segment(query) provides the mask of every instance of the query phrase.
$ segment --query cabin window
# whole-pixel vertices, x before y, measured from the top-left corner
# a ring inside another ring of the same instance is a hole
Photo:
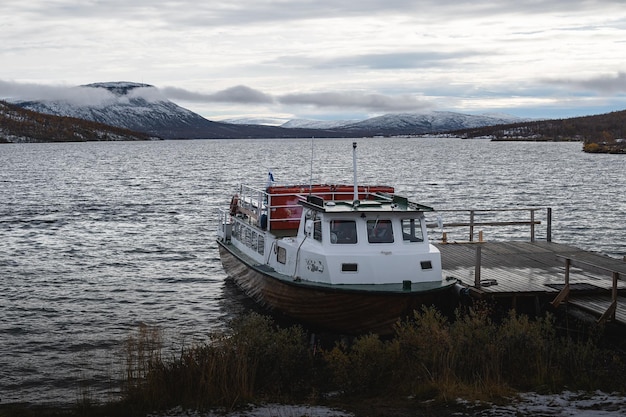
[[[358,272],[358,264],[354,263],[343,263],[342,266],[342,272]]]
[[[391,220],[377,220],[368,220],[367,223],[368,239],[369,243],[392,243],[394,240]]]
[[[286,264],[286,248],[279,246],[278,245],[276,254],[277,256],[277,262],[284,264]]]
[[[262,255],[264,255],[265,244],[264,240],[264,236],[261,234],[258,235],[257,248],[257,252]]]
[[[331,243],[336,244],[357,244],[356,221],[337,220],[330,221]]]
[[[247,227],[243,229],[243,231],[242,242],[248,247],[252,247],[252,239],[253,231],[249,228]]]
[[[310,210],[305,214],[306,223],[310,225],[312,222],[313,234],[313,238],[318,241],[322,242],[322,229],[321,222],[316,211]],[[310,233],[310,226],[304,226],[307,227],[306,234],[309,235]]]
[[[258,235],[256,232],[252,231],[250,231],[249,242],[247,242],[249,247],[253,249],[255,251],[257,251],[258,247]]]
[[[322,240],[322,234],[321,221],[317,220],[315,220],[313,226],[313,235],[314,239],[321,242]]]
[[[421,223],[419,219],[401,219],[402,226],[403,240],[411,242],[424,242],[424,237],[422,232]]]
[[[433,263],[429,260],[427,261],[421,261],[420,263],[421,269],[426,270],[428,270],[433,269],[432,264]]]

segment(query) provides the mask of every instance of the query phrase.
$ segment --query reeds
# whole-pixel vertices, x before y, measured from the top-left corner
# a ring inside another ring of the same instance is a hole
[[[342,387],[348,393],[363,395],[399,395],[448,400],[460,397],[489,400],[508,395],[518,390],[542,390],[555,392],[565,388],[593,390],[597,389],[626,390],[626,381],[618,376],[625,370],[624,356],[602,348],[593,334],[580,339],[558,334],[554,316],[548,315],[532,320],[526,315],[518,315],[512,310],[496,324],[487,308],[478,308],[449,320],[432,307],[415,313],[414,319],[397,324],[395,338],[382,342],[370,335],[358,339],[349,347],[338,345],[325,356],[335,388]]]
[[[232,407],[238,404],[243,404],[263,396],[274,398],[297,396],[299,391],[309,386],[304,382],[311,367],[312,356],[306,341],[306,335],[300,327],[280,328],[274,325],[271,319],[257,314],[252,314],[234,322],[230,332],[212,334],[208,343],[183,349],[178,357],[164,359],[159,351],[153,350],[161,340],[158,330],[140,329],[138,336],[131,337],[127,343],[127,378],[124,391],[123,402],[138,410],[161,409],[174,406],[181,406],[197,409],[213,407]],[[157,341],[147,342],[144,336],[155,337]]]
[[[397,397],[423,399],[451,400],[459,397],[482,400],[506,396],[517,390],[559,391],[564,388],[626,390],[626,381],[617,378],[625,369],[623,355],[602,349],[592,337],[579,340],[557,334],[554,316],[533,319],[511,312],[496,324],[485,307],[458,314],[451,321],[433,308],[424,308],[411,319],[397,324],[395,337],[383,340],[374,335],[364,335],[348,342],[342,341],[323,349],[312,347],[302,327],[279,328],[269,317],[251,314],[234,322],[231,331],[213,334],[207,343],[182,349],[179,356],[166,359],[161,355],[162,337],[156,329],[143,328],[127,342],[127,378],[123,400],[127,407],[143,410],[156,410],[176,406],[198,409],[233,406],[258,401],[317,401],[321,393],[336,392],[347,397],[361,396],[386,398]]]

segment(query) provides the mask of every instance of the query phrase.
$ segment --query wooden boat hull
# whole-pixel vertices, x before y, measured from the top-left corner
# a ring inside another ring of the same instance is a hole
[[[433,305],[441,309],[452,311],[457,304],[458,298],[455,289],[455,282],[443,283],[414,284],[411,290],[403,290],[400,285],[353,285],[335,286],[297,281],[278,275],[263,265],[256,265],[246,260],[234,247],[218,240],[219,251],[223,266],[226,272],[243,292],[267,310],[292,318],[316,329],[351,335],[374,333],[383,335],[392,333],[394,324],[401,318],[409,316],[424,305],[428,306]]]

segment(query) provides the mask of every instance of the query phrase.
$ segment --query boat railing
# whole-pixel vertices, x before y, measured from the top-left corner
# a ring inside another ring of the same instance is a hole
[[[238,194],[239,204],[238,210],[245,214],[256,219],[259,219],[265,207],[265,203],[267,202],[267,194],[264,190],[254,187],[242,184],[241,183]]]
[[[234,238],[260,255],[265,255],[265,237],[263,232],[259,230],[255,223],[251,223],[250,218],[243,218],[231,216],[229,211],[219,208],[217,209],[220,227],[219,234],[225,242],[229,242]]]
[[[528,232],[531,242],[535,242],[538,236],[537,226],[542,224],[542,218],[545,222],[545,240],[549,242],[552,240],[552,209],[548,207],[531,207],[517,208],[491,209],[460,209],[436,210],[437,219],[427,218],[427,227],[435,229],[440,229],[442,234],[441,239],[444,243],[450,240],[455,234],[467,237],[467,241],[474,242],[478,231],[478,241],[484,241],[483,228],[490,227],[507,228],[496,233],[504,238],[518,238]]]
[[[556,308],[562,303],[568,299],[570,295],[570,270],[572,266],[585,270],[592,271],[598,273],[610,274],[612,279],[611,292],[611,299],[608,307],[600,316],[597,321],[600,325],[608,320],[615,320],[618,303],[618,282],[621,278],[619,272],[611,269],[600,266],[587,262],[566,257],[558,254],[557,257],[563,259],[565,263],[565,267],[564,286],[552,302],[552,306]]]
[[[270,230],[281,227],[276,227],[278,223],[292,222],[296,219],[299,220],[301,207],[297,203],[300,197],[294,194],[296,200],[287,204],[277,204],[272,199],[272,195],[263,188],[242,184],[239,186],[237,211],[244,215],[248,222],[258,227]],[[274,215],[277,211],[290,212],[294,213],[293,217],[289,218],[278,218]]]
[[[298,202],[305,199],[312,192],[308,185],[289,187],[293,188],[274,193],[267,192],[267,188],[263,188],[241,184],[239,189],[238,198],[239,202],[238,207],[239,212],[247,216],[251,222],[264,229],[273,230],[282,230],[297,229],[301,213],[302,207]],[[322,187],[329,190],[323,190],[318,187],[312,191],[314,195],[329,201],[338,200],[352,200],[355,191],[351,188],[344,186],[333,187],[329,185]],[[373,186],[372,188],[366,187],[359,187],[358,196],[361,200],[386,198],[385,194],[378,191],[381,187]],[[382,187],[387,190],[391,187]]]
[[[285,218],[276,218],[272,215],[278,210],[290,211],[298,214],[297,216],[298,220],[301,208],[296,201],[288,204],[277,204],[272,201],[272,195],[265,190],[257,187],[241,184],[239,191],[239,205],[238,209],[242,214],[246,215],[251,222],[259,227],[273,229],[276,224],[282,222],[293,221],[293,219]]]

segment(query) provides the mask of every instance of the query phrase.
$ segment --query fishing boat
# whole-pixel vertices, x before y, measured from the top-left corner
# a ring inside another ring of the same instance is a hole
[[[267,310],[296,320],[314,328],[343,334],[392,333],[395,322],[425,305],[453,307],[456,303],[455,279],[442,277],[441,257],[438,249],[429,243],[424,213],[434,210],[430,207],[410,201],[405,197],[395,194],[393,187],[382,185],[358,185],[356,171],[356,143],[353,143],[354,184],[323,184],[279,185],[270,180],[266,187],[254,187],[242,184],[231,199],[229,207],[220,211],[217,239],[221,260],[225,271],[243,292]]]

